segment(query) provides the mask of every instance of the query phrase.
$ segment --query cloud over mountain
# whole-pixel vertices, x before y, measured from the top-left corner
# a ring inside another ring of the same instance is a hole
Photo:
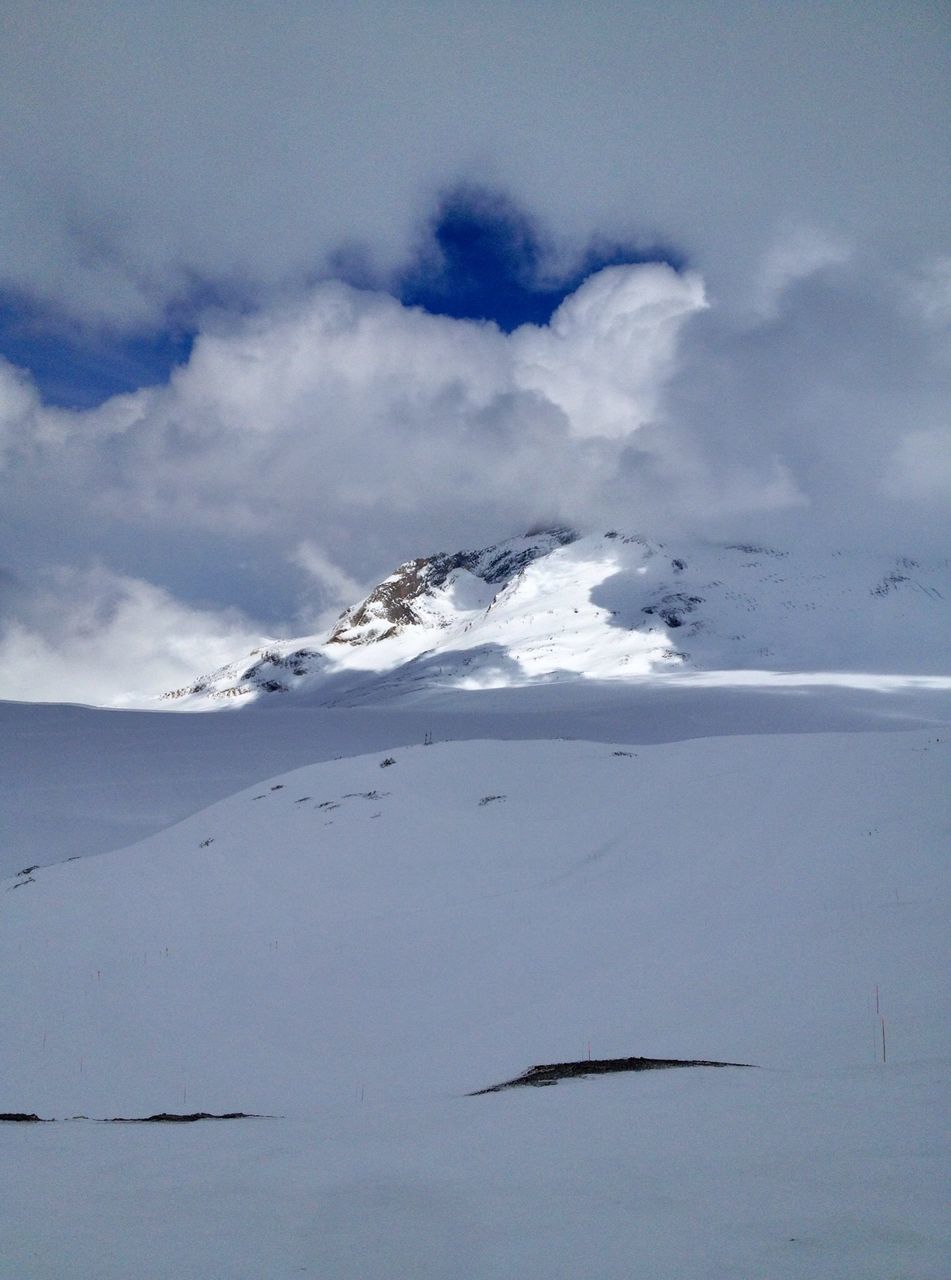
[[[403,559],[437,550],[487,544],[540,520],[640,528],[659,536],[680,532],[874,545],[894,553],[938,545],[948,498],[945,331],[910,282],[869,275],[851,262],[825,262],[795,274],[765,313],[750,313],[741,324],[708,305],[700,277],[659,265],[606,268],[565,300],[548,326],[524,326],[507,335],[493,324],[430,315],[384,295],[334,283],[317,285],[300,301],[208,328],[170,381],[80,413],[44,406],[27,378],[4,369],[4,503],[17,534],[5,562],[24,581],[51,562],[86,585],[92,562],[136,584],[130,595],[181,611],[175,619],[211,645],[205,668],[254,623],[212,625],[235,600],[266,630],[305,631]],[[31,605],[38,644],[91,625],[84,609],[77,624]],[[7,602],[7,650],[22,635],[25,588]],[[190,674],[162,659],[162,679]],[[111,612],[108,634],[132,614]]]

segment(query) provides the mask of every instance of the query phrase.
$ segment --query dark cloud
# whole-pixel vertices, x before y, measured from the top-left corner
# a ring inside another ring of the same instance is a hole
[[[947,484],[947,459],[951,450],[949,332],[931,332],[924,312],[907,307],[905,287],[891,273],[879,275],[857,262],[832,264],[788,285],[774,312],[742,323],[711,310],[687,329],[681,346],[677,377],[668,385],[664,406],[663,447],[685,456],[698,451],[708,460],[709,493],[716,492],[718,475],[738,475],[749,461],[774,459],[793,479],[804,500],[782,515],[786,534],[891,549],[904,539],[941,548],[951,491]],[[911,460],[917,439],[934,483],[927,494]],[[736,533],[741,513],[727,501],[720,522]]]

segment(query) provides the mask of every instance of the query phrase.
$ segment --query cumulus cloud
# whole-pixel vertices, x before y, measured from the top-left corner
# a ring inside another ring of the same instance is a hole
[[[679,275],[667,266],[653,265],[638,269],[608,268],[594,275],[562,303],[547,326],[524,326],[513,338],[514,377],[517,386],[534,391],[564,412],[573,436],[624,438],[656,416],[659,398],[673,365],[681,326],[687,316],[707,306],[702,280],[694,273]]]
[[[690,450],[702,439],[708,494],[717,491],[718,477],[736,480],[750,460],[772,461],[799,493],[800,502],[776,509],[775,536],[811,536],[823,542],[894,549],[898,545],[942,547],[946,517],[937,480],[930,487],[918,481],[913,499],[910,474],[944,473],[951,446],[946,405],[951,401],[951,370],[946,339],[938,338],[928,317],[911,315],[906,305],[908,278],[855,262],[831,264],[789,281],[772,313],[747,321],[711,312],[702,325],[692,325],[664,404],[665,448]],[[741,509],[726,502],[721,527],[738,524]]]
[[[38,455],[9,485],[24,499],[55,477],[62,512],[70,508],[91,533],[149,527],[158,536],[187,527],[220,537],[263,539],[282,552],[308,541],[330,548],[348,575],[362,580],[396,549],[414,555],[434,541],[487,540],[544,512],[567,520],[594,509],[615,466],[620,445],[652,416],[673,367],[678,329],[703,303],[702,283],[665,266],[608,268],[586,282],[559,310],[550,327],[525,326],[508,336],[492,324],[448,319],[403,306],[390,297],[334,283],[316,286],[305,300],[200,335],[188,365],[176,371],[166,388],[150,388],[86,412],[47,411],[27,432]]]

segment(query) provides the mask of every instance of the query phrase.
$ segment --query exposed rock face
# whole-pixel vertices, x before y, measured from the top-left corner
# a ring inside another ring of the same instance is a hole
[[[658,601],[642,608],[642,614],[659,616],[669,628],[678,628],[684,625],[684,616],[692,613],[705,602],[702,597],[689,595],[682,593],[667,593]],[[684,566],[682,561],[673,561],[674,570],[680,572]]]
[[[504,585],[535,560],[577,539],[573,530],[563,528],[535,532],[521,539],[479,550],[436,555],[406,562],[380,584],[359,604],[344,612],[328,638],[328,644],[364,644],[392,637],[405,627],[418,625],[427,621],[414,606],[421,598],[443,586],[455,571],[464,570],[491,585]]]
[[[345,611],[331,633],[327,642],[337,644],[363,644],[392,636],[405,626],[417,625],[421,620],[412,603],[429,590],[442,585],[455,568],[465,567],[466,553],[452,555],[443,554],[406,562],[378,586],[358,605]]]
[[[754,1064],[701,1060],[661,1059],[637,1057],[618,1059],[589,1059],[563,1063],[536,1065],[516,1078],[472,1092],[467,1096],[479,1096],[525,1086],[550,1086],[562,1079],[585,1078],[593,1075],[693,1067],[718,1068],[730,1067],[749,1068]]]

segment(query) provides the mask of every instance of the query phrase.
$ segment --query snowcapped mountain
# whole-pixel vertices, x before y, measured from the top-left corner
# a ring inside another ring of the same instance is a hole
[[[476,689],[579,679],[623,680],[723,670],[947,675],[949,664],[947,638],[951,624],[951,560],[927,562],[905,556],[890,558],[834,550],[824,554],[739,543],[670,545],[614,530],[586,537],[562,528],[535,532],[480,550],[436,555],[403,563],[361,602],[345,612],[328,634],[274,642],[164,697],[190,707],[298,690],[324,702],[341,703],[386,699],[432,688]]]

